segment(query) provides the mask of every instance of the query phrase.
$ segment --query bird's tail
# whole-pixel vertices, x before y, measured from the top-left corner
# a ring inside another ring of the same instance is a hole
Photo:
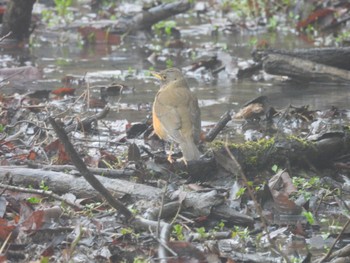
[[[180,143],[180,147],[182,151],[183,157],[185,161],[197,160],[199,159],[201,154],[194,142],[191,140],[187,141],[185,141]]]

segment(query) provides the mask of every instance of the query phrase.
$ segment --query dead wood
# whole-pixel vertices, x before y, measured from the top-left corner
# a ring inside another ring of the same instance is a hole
[[[320,48],[300,49],[286,50],[276,49],[258,50],[253,52],[253,56],[255,60],[260,61],[266,56],[272,54],[285,55],[306,60],[309,60],[313,62],[339,68],[339,69],[350,70],[350,47],[341,47],[337,48],[333,47],[327,48]]]
[[[177,162],[171,165],[176,174],[185,174],[184,178],[187,178],[187,182],[205,181],[212,177],[216,173],[217,169],[215,160],[212,158],[208,159],[203,159],[191,161],[187,162],[187,166],[184,162]]]
[[[169,3],[165,3],[141,12],[131,17],[122,17],[116,21],[107,20],[105,21],[96,21],[92,26],[96,28],[111,28],[111,31],[116,33],[120,35],[127,33],[132,33],[141,30],[149,30],[153,24],[154,24],[171,16],[181,13],[185,12],[190,9],[191,5],[190,1],[185,1],[180,1]],[[86,25],[80,24],[76,24],[72,27],[80,27]]]
[[[130,177],[135,175],[135,171],[131,169],[119,169],[97,168],[89,168],[91,167],[87,168],[94,174],[99,175],[110,178]],[[28,164],[29,168],[40,169],[54,171],[59,172],[63,172],[70,171],[71,174],[79,175],[79,172],[77,171],[75,166],[71,165],[43,165],[30,163]]]
[[[165,3],[138,14],[129,22],[128,27],[128,31],[141,30],[145,30],[149,29],[154,24],[171,16],[181,13],[185,12],[190,9],[191,6],[190,1],[179,1],[177,2],[169,3]]]
[[[212,142],[216,137],[223,129],[226,125],[232,118],[231,115],[232,115],[231,111],[227,111],[220,119],[212,129],[206,134],[205,139],[206,142]]]
[[[286,55],[276,54],[268,54],[263,60],[263,68],[268,74],[287,76],[291,78],[296,79],[303,81],[337,81],[350,82],[350,71],[341,69],[334,67],[310,61],[310,60],[303,59]]]
[[[269,169],[275,164],[281,167],[291,164],[297,167],[312,167],[323,168],[332,166],[335,159],[343,155],[347,154],[350,148],[350,141],[347,134],[339,132],[326,134],[314,141],[310,141],[292,137],[286,138],[276,138],[272,140],[261,140],[258,142],[249,142],[239,145],[228,145],[231,152],[236,158],[242,167],[244,172],[249,171],[253,173],[261,169]],[[239,168],[234,165],[223,149],[215,153],[215,159],[219,166],[236,175]]]
[[[226,220],[229,224],[246,226],[251,227],[254,225],[254,219],[250,216],[240,213],[234,210],[227,205],[226,204],[222,204],[213,208],[212,212],[212,216],[221,220]]]
[[[109,106],[106,106],[102,111],[92,116],[89,116],[85,118],[81,121],[70,125],[65,128],[66,133],[68,133],[74,131],[78,129],[84,131],[88,130],[91,128],[91,124],[96,121],[102,119],[106,117],[110,109]]]
[[[219,252],[221,257],[229,258],[236,261],[243,262],[265,263],[277,263],[282,262],[281,258],[277,257],[268,256],[268,255],[260,253],[245,253],[237,252],[238,249],[239,251],[239,245],[235,244],[233,239],[226,239],[224,240],[219,240],[217,244]]]
[[[19,192],[36,194],[44,196],[58,200],[65,203],[70,206],[71,206],[76,209],[81,210],[82,210],[85,208],[79,204],[74,204],[76,203],[72,202],[66,198],[64,198],[56,194],[51,191],[41,190],[29,188],[20,187],[9,185],[4,184],[0,183],[0,188],[2,188],[7,191],[8,190],[15,192]]]
[[[174,217],[181,209],[180,206],[182,206],[180,202],[178,201],[174,201],[163,205],[163,207],[156,207],[147,209],[147,210],[144,215],[144,218],[150,220],[157,220],[158,216],[159,217],[162,219]]]
[[[59,125],[57,123],[51,116],[49,119],[51,125],[55,131],[60,141],[64,146],[65,150],[73,163],[76,167],[80,173],[92,187],[98,191],[107,201],[113,208],[117,209],[120,213],[124,215],[127,221],[132,220],[134,217],[130,210],[120,201],[113,196],[110,191],[108,191],[104,185],[89,171],[87,167],[74,148],[69,139],[63,128]]]
[[[98,198],[100,200],[101,196],[84,178],[60,172],[48,171],[21,167],[7,166],[0,166],[0,180],[6,182],[6,179],[10,174],[12,185],[25,186],[31,185],[36,188],[39,188],[40,182],[43,181],[50,189],[57,194],[73,193],[78,198],[89,198],[93,199]],[[111,193],[117,197],[121,197],[125,195],[129,195],[133,198],[150,200],[159,198],[161,194],[161,190],[157,188],[145,185],[117,179],[113,179],[102,177],[98,177],[98,179]]]

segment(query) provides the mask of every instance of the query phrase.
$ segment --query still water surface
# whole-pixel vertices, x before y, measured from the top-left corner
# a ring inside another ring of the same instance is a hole
[[[237,112],[241,105],[247,101],[261,95],[267,95],[271,105],[278,109],[286,107],[290,104],[297,106],[309,105],[311,109],[323,110],[335,105],[340,108],[347,108],[350,102],[348,94],[349,87],[343,84],[327,83],[290,83],[279,80],[262,81],[244,80],[236,80],[230,73],[237,69],[237,64],[251,58],[250,54],[252,49],[250,43],[251,39],[268,39],[272,48],[283,48],[287,49],[312,47],[294,34],[289,33],[269,34],[265,33],[255,34],[243,34],[239,33],[231,34],[220,33],[214,39],[210,34],[210,26],[202,26],[184,24],[181,28],[182,39],[188,45],[185,49],[177,51],[158,51],[159,57],[154,65],[148,59],[151,53],[151,48],[157,46],[161,48],[161,40],[149,40],[137,41],[131,37],[127,38],[124,43],[119,46],[110,46],[102,44],[85,47],[72,42],[64,44],[58,44],[42,41],[38,35],[35,43],[30,49],[30,56],[35,58],[35,64],[45,72],[45,78],[38,83],[45,89],[54,89],[61,86],[60,79],[68,74],[82,78],[85,76],[90,85],[103,84],[114,82],[125,84],[133,90],[115,99],[114,103],[121,105],[119,112],[110,115],[117,119],[126,119],[131,122],[143,120],[150,112],[152,102],[159,87],[156,81],[149,76],[148,71],[151,66],[158,70],[165,68],[165,59],[170,57],[175,66],[185,68],[193,63],[193,57],[200,58],[204,56],[217,55],[219,59],[225,60],[226,70],[219,73],[216,78],[205,72],[187,72],[186,76],[192,90],[197,94],[202,112],[202,120],[206,122],[216,122],[225,111],[233,109]]]

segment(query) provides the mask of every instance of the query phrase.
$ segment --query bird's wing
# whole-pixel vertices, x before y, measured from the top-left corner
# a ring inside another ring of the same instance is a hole
[[[162,126],[162,127],[166,132],[168,137],[172,140],[178,143],[180,138],[181,140],[181,135],[180,131],[181,127],[181,117],[179,113],[178,112],[177,107],[168,104],[169,99],[164,92],[159,92],[154,103],[154,111],[158,118]]]

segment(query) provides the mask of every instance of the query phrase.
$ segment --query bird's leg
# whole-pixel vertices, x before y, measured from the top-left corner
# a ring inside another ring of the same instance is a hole
[[[171,163],[173,163],[172,155],[173,151],[173,147],[174,143],[172,141],[170,145],[169,154],[167,160]]]

